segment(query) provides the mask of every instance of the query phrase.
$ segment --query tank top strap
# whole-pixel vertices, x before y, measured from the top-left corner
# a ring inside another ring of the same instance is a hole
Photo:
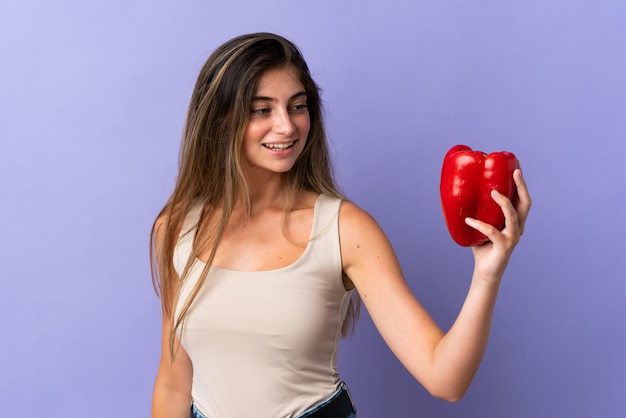
[[[197,228],[203,209],[203,204],[196,204],[187,214],[183,223],[174,252],[173,262],[176,273],[181,275],[192,252]]]
[[[315,239],[325,235],[329,232],[329,229],[333,229],[338,226],[339,207],[341,203],[340,199],[333,198],[322,194],[318,198],[315,205],[314,214],[314,220],[311,233],[311,238]]]
[[[339,211],[342,200],[324,195],[320,195],[315,206],[313,223],[310,242],[311,247],[307,254],[308,262],[318,266],[323,265],[327,266],[329,269],[328,273],[332,276],[341,278],[342,267],[338,225],[339,227]]]

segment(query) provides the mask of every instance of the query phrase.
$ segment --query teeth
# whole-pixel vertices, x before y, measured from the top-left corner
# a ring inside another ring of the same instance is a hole
[[[293,142],[282,144],[262,144],[266,147],[273,150],[282,150],[292,147],[295,142],[296,141],[291,141]]]

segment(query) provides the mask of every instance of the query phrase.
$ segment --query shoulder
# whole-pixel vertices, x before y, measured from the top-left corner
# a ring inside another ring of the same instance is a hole
[[[162,235],[163,231],[167,226],[169,222],[169,217],[166,213],[162,213],[158,215],[153,224],[153,231],[155,235]]]
[[[158,248],[160,247],[168,225],[169,221],[169,216],[163,210],[157,217],[153,223],[151,233],[151,238],[154,245]]]
[[[352,202],[348,201],[343,201],[340,208],[339,221],[339,229],[342,252],[346,258],[355,253],[362,254],[369,249],[371,250],[387,243],[387,239],[383,231],[372,215]]]
[[[343,271],[354,284],[362,295],[368,294],[372,289],[372,283],[379,282],[382,277],[401,277],[401,273],[398,267],[397,259],[391,244],[384,232],[372,215],[355,204],[347,201],[342,204],[339,217],[339,229]]]
[[[366,211],[351,201],[345,200],[341,202],[339,219],[340,225],[340,229],[347,233],[352,232],[356,233],[363,229],[367,229],[371,228],[380,229],[375,219]]]
[[[172,235],[178,236],[184,229],[189,228],[187,224],[191,222],[196,223],[200,217],[204,204],[198,203],[185,207],[181,204],[171,209],[166,206],[159,214],[153,223],[152,234],[154,242],[158,245]]]

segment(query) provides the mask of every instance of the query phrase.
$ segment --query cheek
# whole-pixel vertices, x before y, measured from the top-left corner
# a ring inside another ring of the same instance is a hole
[[[244,133],[244,139],[243,143],[245,147],[246,144],[252,144],[256,142],[263,137],[263,130],[261,125],[254,122],[250,122],[247,126]]]
[[[299,121],[298,125],[298,129],[302,136],[306,139],[310,130],[310,119],[308,115],[304,117],[303,117],[301,121]]]

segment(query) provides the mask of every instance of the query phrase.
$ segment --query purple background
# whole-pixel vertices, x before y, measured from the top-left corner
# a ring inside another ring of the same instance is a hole
[[[465,399],[454,405],[432,398],[404,370],[383,343],[365,312],[354,337],[342,343],[340,364],[363,418],[409,416],[440,417],[623,417],[626,412],[626,211],[624,154],[626,150],[626,1],[491,1],[240,1],[236,2],[117,0],[94,2],[78,1],[6,0],[0,3],[0,260],[2,336],[0,342],[0,416],[15,417],[27,413],[62,418],[82,416],[89,409],[91,417],[147,417],[159,353],[160,313],[148,273],[147,242],[151,223],[171,189],[176,170],[179,140],[188,99],[200,65],[218,44],[240,33],[267,30],[286,35],[300,45],[323,92],[338,175],[347,194],[376,217],[393,241],[411,287],[444,329],[457,314],[469,283],[472,263],[471,251],[455,246],[445,230],[438,195],[439,170],[445,150],[459,142],[487,151],[510,150],[520,157],[534,200],[532,216],[503,283],[485,359]]]

